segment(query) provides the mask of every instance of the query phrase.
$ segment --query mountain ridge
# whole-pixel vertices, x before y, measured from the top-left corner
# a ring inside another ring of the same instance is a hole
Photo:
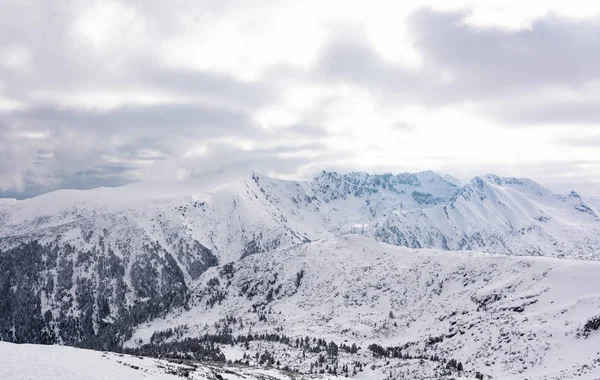
[[[283,230],[270,240],[293,236],[288,242],[309,240],[333,233],[360,232],[363,225],[365,233],[377,236],[393,234],[394,230],[379,231],[387,225],[404,226],[401,234],[413,237],[387,240],[390,244],[447,249],[468,249],[472,244],[479,250],[517,254],[545,250],[544,255],[566,255],[592,258],[598,249],[589,246],[600,245],[600,241],[570,243],[573,237],[563,230],[575,222],[596,231],[600,215],[596,204],[574,193],[559,195],[530,180],[492,175],[477,176],[464,186],[457,186],[432,171],[374,175],[362,172],[343,174],[323,171],[311,181],[293,181],[279,180],[251,171],[244,174],[211,176],[175,186],[162,183],[148,184],[137,183],[118,188],[104,188],[89,190],[63,190],[20,201],[0,200],[0,247],[7,247],[6,240],[18,231],[22,235],[36,235],[33,231],[63,227],[82,219],[98,218],[112,213],[113,217],[137,215],[139,225],[155,219],[150,215],[140,215],[139,210],[154,209],[157,218],[163,217],[159,210],[174,207],[186,208],[193,205],[213,208],[214,219],[205,223],[220,223],[228,216],[238,218],[243,225],[245,218],[252,225],[265,225],[252,217],[257,207],[269,210],[262,220],[271,220],[273,228]],[[460,217],[476,221],[483,226],[495,219],[494,229],[502,232],[501,240],[514,240],[519,230],[535,230],[558,241],[556,246],[522,248],[519,244],[507,243],[498,247],[474,244],[470,236],[482,232],[468,227]],[[195,215],[187,220],[172,220],[167,222],[188,226],[201,216]],[[431,238],[440,235],[456,245],[433,244]],[[564,231],[551,231],[545,222],[553,223]],[[205,236],[200,239],[206,247],[211,244],[211,238]],[[234,208],[242,205],[248,209],[246,215]],[[309,221],[314,229],[298,226]],[[457,214],[451,225],[447,225],[451,214]],[[425,236],[413,229],[428,230]],[[231,249],[223,242],[220,250]],[[413,245],[410,240],[419,241]],[[213,244],[212,249],[220,249]]]

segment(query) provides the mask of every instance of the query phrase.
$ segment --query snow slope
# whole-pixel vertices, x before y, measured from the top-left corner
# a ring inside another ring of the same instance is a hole
[[[395,213],[379,222],[370,230],[364,230],[359,232],[374,235],[378,240],[397,245],[436,248],[448,250],[474,250],[521,255],[572,257],[598,259],[600,252],[600,236],[599,232],[600,214],[595,206],[573,191],[567,195],[558,195],[527,179],[503,178],[492,175],[476,177],[467,185],[461,188],[449,202],[440,206],[404,213]]]
[[[0,341],[0,379],[15,380],[137,380],[173,380],[187,378],[194,380],[208,380],[216,379],[237,380],[241,378],[252,380],[276,380],[305,379],[309,378],[272,369],[250,368],[205,364],[177,364],[169,361],[104,352],[80,349],[70,347],[34,345],[26,344],[19,345]],[[313,375],[310,379],[336,379],[336,377],[325,375],[321,376]]]
[[[176,310],[165,317],[139,326],[129,345],[149,344],[152,333],[176,326],[185,326],[185,337],[231,328],[233,335],[280,332],[295,337],[314,337],[361,346],[361,360],[372,360],[365,348],[370,344],[399,347],[412,355],[433,355],[460,360],[471,374],[477,371],[501,379],[567,379],[577,376],[587,379],[600,379],[600,331],[591,331],[586,338],[583,330],[586,322],[600,315],[600,262],[537,257],[516,257],[473,252],[449,252],[389,246],[361,236],[347,235],[276,250],[270,254],[248,257],[234,264],[232,274],[224,274],[223,267],[209,269],[192,285],[193,299],[189,310]],[[276,351],[292,365],[307,372],[312,358],[301,360],[297,350],[279,347]],[[386,374],[389,369],[406,376],[402,369],[380,363]],[[224,322],[227,315],[242,319],[242,324]],[[221,300],[212,306],[208,303],[215,294],[222,294]],[[248,352],[252,353],[260,348],[252,345]],[[345,359],[350,363],[357,358],[351,356]]]

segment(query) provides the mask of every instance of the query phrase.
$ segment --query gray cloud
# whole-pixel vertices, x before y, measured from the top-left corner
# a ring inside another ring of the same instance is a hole
[[[395,131],[400,131],[408,133],[414,133],[416,130],[415,126],[409,123],[403,121],[400,121],[396,122],[391,125],[391,129]]]
[[[569,125],[569,128],[583,128],[587,126],[591,128],[596,128],[600,122],[600,108],[597,101],[593,100],[587,100],[583,95],[581,99],[565,99],[560,101],[552,99],[545,100],[541,94],[542,98],[536,101],[534,96],[532,96],[533,103],[528,102],[521,100],[522,102],[506,100],[493,102],[482,106],[480,111],[487,115],[502,121],[509,125],[543,125],[558,124]]]
[[[571,137],[559,139],[555,140],[557,145],[568,146],[579,148],[591,148],[600,149],[600,133],[592,136],[578,136],[576,135]]]
[[[426,88],[434,78],[427,81],[422,80],[422,74],[418,72],[413,72],[387,61],[377,53],[374,48],[370,46],[359,30],[354,30],[352,33],[336,37],[323,48],[320,55],[316,73],[318,80],[340,82],[351,82],[380,91],[386,96],[402,97],[406,100],[415,95],[415,91],[419,92],[418,96],[424,96]]]
[[[475,89],[488,94],[493,88],[498,90],[558,85],[577,86],[599,77],[600,69],[596,63],[600,58],[600,23],[587,21],[573,21],[551,16],[534,21],[531,28],[510,33],[496,28],[474,29],[461,22],[464,17],[461,13],[439,13],[428,11],[422,11],[415,15],[411,24],[416,36],[417,44],[425,59],[433,70],[439,63],[444,68],[449,69],[463,81],[467,81]]]
[[[421,56],[422,68],[404,68],[385,59],[369,44],[360,29],[334,37],[321,51],[317,74],[320,79],[337,82],[350,82],[370,88],[376,92],[384,102],[404,102],[429,106],[448,105],[472,102],[480,113],[508,123],[524,124],[573,122],[581,124],[598,122],[598,108],[594,102],[583,99],[558,102],[554,99],[545,99],[539,94],[546,90],[582,91],[584,85],[600,79],[600,22],[567,20],[551,16],[535,21],[529,29],[511,32],[496,28],[474,28],[462,22],[468,13],[464,12],[445,13],[424,9],[413,14],[409,23],[416,49]],[[523,97],[528,94],[537,102],[524,102]]]
[[[243,112],[224,109],[213,106],[206,106],[194,104],[157,104],[149,106],[126,106],[106,111],[73,109],[69,109],[53,106],[40,106],[22,111],[13,112],[6,115],[6,119],[23,124],[34,124],[41,127],[66,126],[66,125],[78,128],[88,128],[101,134],[142,132],[147,135],[152,135],[157,132],[163,134],[167,131],[195,134],[206,136],[223,134],[223,128],[242,133],[250,125],[249,116]]]
[[[600,162],[589,160],[580,160],[562,161],[557,158],[551,161],[535,163],[527,162],[516,163],[499,161],[491,163],[487,162],[475,162],[471,160],[452,157],[436,157],[439,162],[439,170],[443,172],[451,172],[457,177],[466,180],[485,173],[492,173],[503,176],[514,177],[530,177],[535,181],[553,191],[566,193],[575,190],[582,194],[593,195],[598,194],[598,183],[593,173],[597,172],[600,168]]]
[[[183,69],[177,70],[150,66],[144,67],[142,63],[133,75],[133,80],[138,83],[162,91],[171,91],[181,94],[207,96],[214,100],[243,107],[254,107],[267,104],[277,99],[277,90],[270,84],[259,82],[242,82],[224,74],[208,72],[194,71]]]

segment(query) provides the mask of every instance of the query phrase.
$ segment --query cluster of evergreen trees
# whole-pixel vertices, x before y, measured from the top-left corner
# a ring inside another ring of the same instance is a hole
[[[277,284],[278,278],[278,273],[273,273],[273,277],[268,280],[249,280],[240,285],[239,296],[245,296],[249,301],[260,295],[264,295],[264,299],[259,299],[252,307],[257,310],[264,310],[267,305],[273,301],[280,295],[283,287],[282,283]],[[205,288],[197,294],[197,299],[205,303],[207,308],[211,308],[225,300],[228,294],[227,290],[230,286],[235,273],[235,267],[233,263],[228,263],[219,271],[219,277],[227,280],[223,288],[217,276],[208,281]],[[300,270],[296,275],[294,282],[295,288],[294,293],[300,286],[305,274],[304,270]]]
[[[592,333],[590,332],[600,329],[600,316],[596,316],[591,318],[584,324],[581,335],[582,335],[586,338]]]
[[[81,250],[69,244],[56,242],[41,244],[35,239],[0,252],[0,340],[18,343],[30,343],[49,344],[61,343],[103,350],[118,350],[124,341],[130,337],[134,326],[165,314],[175,307],[187,307],[190,297],[190,292],[180,265],[166,249],[157,243],[148,243],[135,247],[125,244],[120,247],[119,257],[105,241],[106,230],[100,237],[89,231],[81,234],[91,245],[96,240],[90,249]],[[180,239],[176,253],[180,262],[188,262],[190,271],[193,266],[195,275],[218,263],[210,251],[200,246],[184,245]],[[131,249],[139,250],[143,254],[133,255]],[[192,256],[200,256],[202,260],[190,260]],[[134,299],[134,304],[128,303],[126,299]],[[193,253],[188,250],[199,250]]]
[[[124,354],[139,355],[160,358],[222,362],[226,361],[225,356],[220,349],[218,344],[228,344],[227,339],[223,339],[223,336],[217,335],[210,335],[206,335],[198,338],[188,338],[178,341],[145,344],[137,348],[127,348],[123,350]]]
[[[446,367],[446,368],[451,369],[455,369],[459,371],[463,371],[463,364],[455,359],[451,359],[447,362]]]
[[[446,363],[446,369],[454,369],[458,371],[463,371],[463,363],[453,358],[447,361],[445,359],[441,359],[436,355],[427,356],[425,355],[411,355],[406,352],[403,354],[400,347],[384,347],[380,345],[376,344],[372,344],[368,346],[369,350],[373,352],[373,356],[379,358],[383,357],[386,358],[409,359],[413,359],[426,360],[434,362],[442,362]]]
[[[185,331],[187,331],[187,325],[180,325],[173,328],[169,328],[165,330],[159,331],[155,331],[152,335],[150,339],[150,343],[159,344],[169,339],[170,338],[174,337],[174,339],[178,339],[182,337]]]
[[[304,276],[304,271],[302,268],[296,275],[295,283],[295,287],[298,288],[301,284],[302,280]]]
[[[344,364],[340,367],[338,362],[336,361],[330,364],[325,364],[324,356],[320,355],[319,360],[315,363],[311,363],[311,365],[309,373],[318,373],[322,374],[327,373],[333,375],[344,374],[346,377],[350,374],[355,375],[363,370],[363,363],[355,362],[351,372],[348,365]]]

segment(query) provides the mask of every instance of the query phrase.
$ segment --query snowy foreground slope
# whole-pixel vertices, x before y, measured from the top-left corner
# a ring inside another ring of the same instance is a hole
[[[292,337],[292,345],[253,341],[246,347],[240,342],[230,348],[222,347],[228,359],[233,360],[267,350],[272,351],[277,359],[303,372],[310,371],[319,354],[310,353],[312,345],[298,349],[293,342],[297,338],[309,337],[361,347],[355,355],[339,355],[340,364],[358,361],[376,365],[382,376],[391,372],[400,379],[415,376],[435,376],[442,373],[436,363],[415,364],[414,360],[376,359],[367,347],[373,343],[386,347],[396,347],[413,357],[456,359],[464,365],[464,374],[473,375],[477,372],[499,379],[600,379],[600,330],[590,322],[600,317],[600,262],[549,258],[504,256],[473,252],[452,252],[394,247],[364,237],[348,235],[277,250],[268,255],[254,255],[227,267],[211,268],[192,285],[192,299],[189,310],[177,310],[164,317],[139,326],[128,346],[135,347],[155,341],[162,335],[169,341],[210,334],[229,334],[234,337],[248,334],[281,333]],[[163,332],[176,327],[179,331],[173,336]]]
[[[26,344],[18,345],[10,343],[0,342],[0,379],[15,380],[110,380],[175,380],[185,378],[196,380],[210,380],[217,379],[236,380],[240,379],[257,380],[326,379],[334,380],[339,377],[325,375],[321,376],[301,376],[272,369],[258,369],[212,364],[203,364],[193,363],[179,364],[164,360],[73,348],[71,347],[34,345]]]

